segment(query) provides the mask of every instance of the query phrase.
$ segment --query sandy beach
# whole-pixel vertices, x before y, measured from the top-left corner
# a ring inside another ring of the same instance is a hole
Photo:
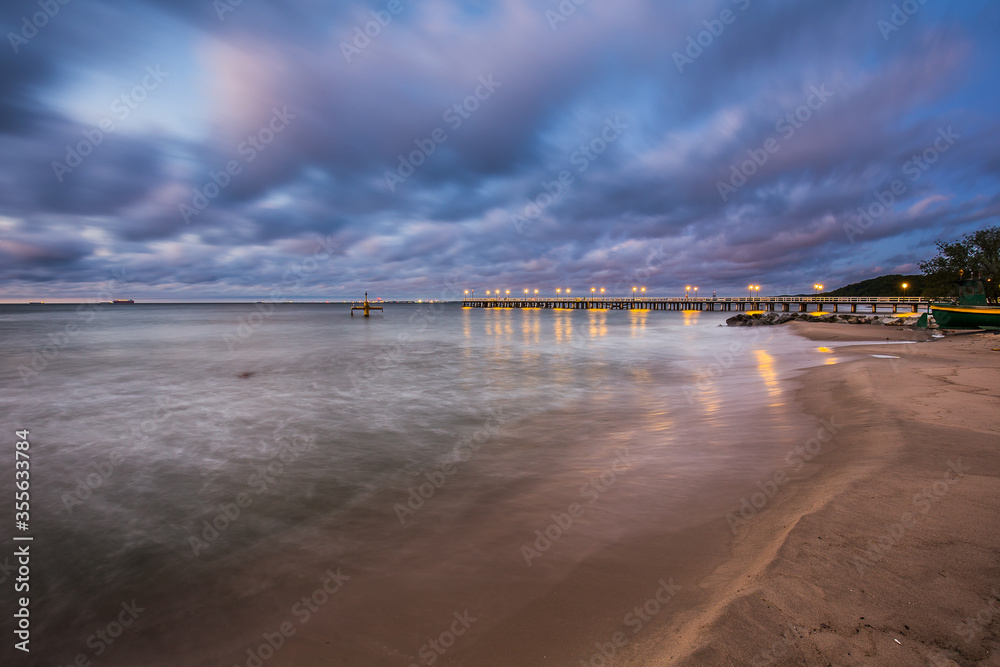
[[[743,510],[728,517],[735,534],[728,558],[697,584],[701,601],[673,617],[653,638],[636,644],[624,664],[661,665],[1000,665],[1000,521],[996,513],[1000,476],[1000,335],[954,335],[917,345],[849,346],[849,361],[810,369],[802,375],[797,398],[820,425],[816,438],[789,455],[790,466],[761,481],[760,491]],[[923,339],[927,332],[818,323],[793,325],[801,335],[817,340]],[[769,498],[764,493],[774,483],[780,490]]]

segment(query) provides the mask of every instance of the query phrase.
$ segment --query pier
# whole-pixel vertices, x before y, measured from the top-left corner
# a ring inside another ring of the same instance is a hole
[[[931,300],[920,297],[828,297],[822,296],[740,297],[649,297],[643,296],[611,297],[547,298],[535,297],[513,298],[500,296],[480,298],[463,298],[462,307],[477,308],[502,308],[638,310],[711,311],[816,312],[846,312],[857,313],[860,307],[865,312],[877,313],[879,308],[886,309],[891,308],[893,313],[898,313],[901,308],[906,312],[919,313],[921,308],[929,312]]]

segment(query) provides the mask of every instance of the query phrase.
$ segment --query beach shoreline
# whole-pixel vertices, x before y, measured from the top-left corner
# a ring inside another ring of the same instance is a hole
[[[728,558],[696,584],[701,602],[677,615],[651,639],[634,647],[621,664],[664,665],[744,664],[931,665],[997,664],[1000,591],[1000,523],[994,509],[1000,494],[1000,466],[995,455],[1000,445],[1000,351],[1000,337],[988,334],[947,337],[918,345],[890,345],[879,340],[883,334],[904,341],[931,337],[925,330],[885,330],[851,325],[794,323],[795,332],[813,340],[880,342],[878,346],[850,345],[850,361],[807,369],[800,376],[796,397],[808,415],[836,426],[825,442],[803,443],[803,450],[818,449],[808,464],[761,482],[765,485],[787,473],[789,482],[757,508],[728,517],[735,534]]]

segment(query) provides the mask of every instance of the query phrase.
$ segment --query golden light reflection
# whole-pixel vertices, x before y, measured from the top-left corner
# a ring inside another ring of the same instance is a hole
[[[834,350],[825,346],[821,346],[816,349],[821,353],[832,355],[834,354]],[[838,361],[838,357],[832,356],[824,360],[824,365],[835,365]]]
[[[629,310],[630,322],[630,329],[632,337],[638,337],[645,329],[648,316],[650,311],[648,310]]]
[[[554,313],[554,328],[555,338],[557,343],[570,342],[572,334],[572,311],[563,309],[563,311]]]
[[[754,354],[756,358],[758,371],[763,382],[770,396],[778,399],[781,395],[781,390],[776,371],[774,358],[764,350],[755,350]],[[775,407],[782,404],[779,402],[774,404],[770,407]]]
[[[521,312],[523,314],[522,321],[522,332],[525,343],[540,343],[540,313],[539,309],[522,309]]]
[[[683,326],[690,326],[696,324],[701,311],[695,310],[682,310],[683,320]]]
[[[603,309],[587,310],[588,315],[589,333],[592,338],[597,337],[603,337],[607,335],[607,311]]]

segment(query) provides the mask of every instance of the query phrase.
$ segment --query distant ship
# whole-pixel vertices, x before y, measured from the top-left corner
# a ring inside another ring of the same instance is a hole
[[[115,304],[135,304],[134,300],[130,299],[115,299],[110,303]]]
[[[31,301],[30,300],[29,305],[43,305],[44,303],[44,301]]]

